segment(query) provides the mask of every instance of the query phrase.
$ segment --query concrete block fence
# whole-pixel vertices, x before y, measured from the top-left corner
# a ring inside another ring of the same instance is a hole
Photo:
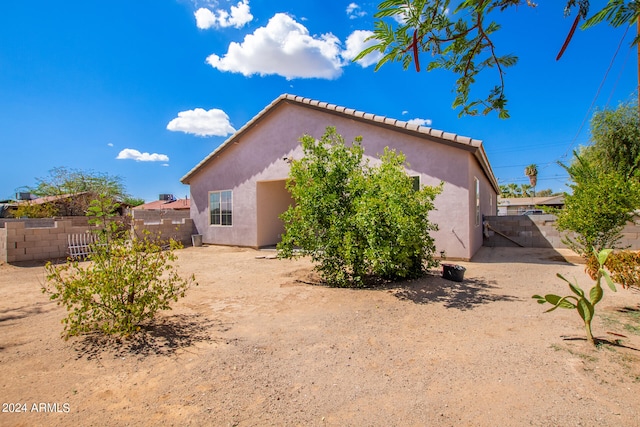
[[[0,263],[11,263],[27,261],[42,261],[66,258],[68,254],[68,235],[73,234],[89,233],[92,228],[87,222],[85,218],[65,218],[61,219],[33,220],[26,219],[16,220],[0,220]],[[173,238],[180,241],[185,245],[191,245],[191,236],[194,229],[192,219],[184,218],[179,221],[174,221],[166,219],[150,224],[145,224],[144,220],[135,220],[132,225],[132,230],[137,233],[144,229],[149,231],[151,236],[163,239]]]
[[[556,215],[539,215],[497,216],[488,216],[484,218],[485,224],[485,234],[483,246],[494,247],[515,247],[519,246],[537,248],[568,248],[561,240],[565,234],[558,231],[555,226]],[[620,246],[636,250],[640,249],[640,226],[629,224],[623,230]]]
[[[145,232],[149,232],[149,236],[161,240],[168,240],[171,238],[182,243],[185,246],[191,245],[191,238],[194,228],[192,219],[188,218],[183,218],[178,221],[170,219],[163,219],[159,222],[146,223],[144,219],[137,219],[133,221],[133,230],[140,238]]]

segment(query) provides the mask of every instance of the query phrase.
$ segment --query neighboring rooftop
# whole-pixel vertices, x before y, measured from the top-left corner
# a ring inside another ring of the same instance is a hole
[[[186,198],[184,199],[162,200],[158,200],[143,204],[132,208],[132,209],[137,210],[190,210],[190,199]]]

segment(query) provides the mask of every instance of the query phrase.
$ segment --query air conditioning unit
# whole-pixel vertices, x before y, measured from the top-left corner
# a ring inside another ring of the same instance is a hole
[[[176,200],[174,195],[172,194],[160,194],[159,196],[159,200],[164,201],[174,201]]]
[[[17,193],[16,194],[16,200],[20,201],[31,200],[32,200],[32,196],[31,193],[27,192],[19,192]]]

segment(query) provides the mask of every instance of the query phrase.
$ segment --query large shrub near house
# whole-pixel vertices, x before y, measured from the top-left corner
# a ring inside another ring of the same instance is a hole
[[[376,167],[363,161],[363,149],[359,138],[348,146],[334,128],[328,127],[320,141],[309,135],[301,137],[304,158],[293,161],[287,186],[295,202],[281,217],[285,224],[285,232],[278,247],[280,257],[287,258],[304,255],[311,256],[323,278],[328,284],[336,286],[365,286],[369,277],[391,280],[421,276],[426,268],[434,264],[435,244],[429,233],[438,228],[427,217],[434,208],[433,202],[441,187],[424,186],[418,189],[404,168],[405,156],[387,148]]]

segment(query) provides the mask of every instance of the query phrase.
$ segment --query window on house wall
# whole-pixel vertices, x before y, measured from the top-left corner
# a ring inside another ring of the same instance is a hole
[[[419,191],[420,189],[420,176],[412,176],[413,184],[413,190],[415,191]]]
[[[478,178],[474,177],[475,189],[475,226],[479,226],[481,222],[480,198],[480,183]]]
[[[232,224],[232,190],[227,190],[225,191],[209,192],[210,212],[210,225],[231,226]]]

